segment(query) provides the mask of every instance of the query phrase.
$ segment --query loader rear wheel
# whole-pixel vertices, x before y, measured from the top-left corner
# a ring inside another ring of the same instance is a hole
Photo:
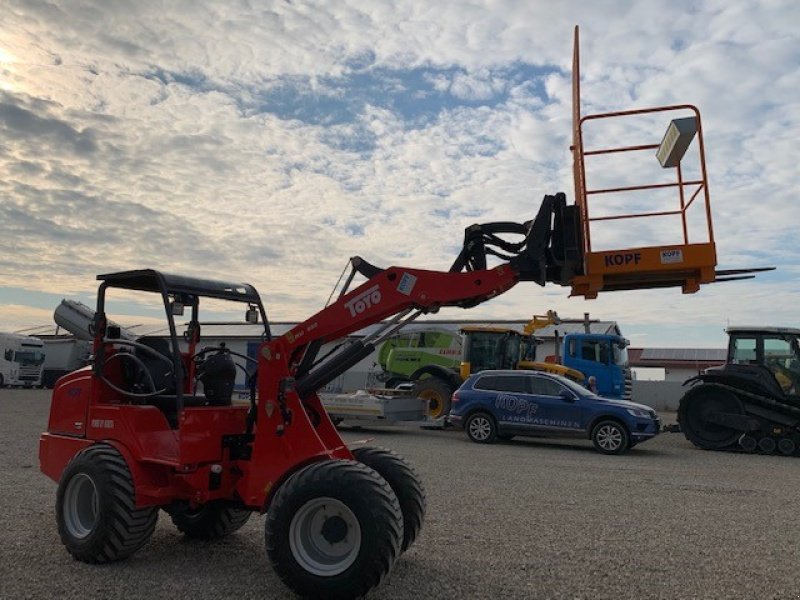
[[[170,514],[173,523],[181,533],[190,538],[208,541],[219,539],[239,530],[250,518],[251,511],[233,507],[222,501],[212,501],[196,509],[192,509],[186,504],[174,505],[164,510]]]
[[[398,499],[385,479],[367,465],[355,461],[329,460],[307,466],[292,475],[277,491],[268,509],[265,527],[266,549],[273,568],[286,585],[301,596],[339,599],[360,597],[376,586],[390,571],[399,555],[403,536],[403,518]]]
[[[678,420],[682,431],[687,439],[695,445],[703,449],[714,450],[736,445],[742,434],[742,431],[714,422],[712,417],[715,413],[741,415],[745,413],[738,397],[727,390],[709,386],[701,386],[690,389],[681,399],[678,412]]]
[[[421,482],[416,472],[408,462],[395,452],[384,448],[363,446],[351,450],[357,460],[373,469],[388,482],[398,499],[403,517],[403,538],[401,546],[401,552],[405,552],[413,543],[421,529],[425,517],[426,503],[425,492]]]
[[[135,508],[135,489],[128,465],[117,449],[105,444],[98,444],[89,447],[76,455],[63,472],[58,489],[56,505],[56,516],[59,534],[67,550],[78,560],[89,563],[104,563],[126,558],[143,546],[149,539],[156,525],[158,513],[156,507]]]
[[[417,381],[413,388],[412,393],[414,397],[422,399],[426,402],[427,416],[433,419],[443,417],[449,413],[451,406],[451,397],[454,390],[446,382],[436,377],[429,377]]]

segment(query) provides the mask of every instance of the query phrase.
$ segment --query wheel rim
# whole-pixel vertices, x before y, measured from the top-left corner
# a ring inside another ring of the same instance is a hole
[[[78,539],[83,539],[91,533],[97,522],[99,510],[99,499],[94,481],[87,474],[79,473],[72,478],[68,484],[65,492],[63,508],[63,514],[65,525],[71,536]]]
[[[355,514],[342,502],[334,498],[320,497],[306,502],[295,514],[290,524],[289,539],[291,551],[295,559],[304,570],[317,576],[335,576],[347,570],[355,561],[361,547],[361,529]]]
[[[437,418],[442,415],[444,406],[440,395],[434,391],[430,390],[428,391],[423,391],[420,397],[426,401],[428,414],[431,418]]]
[[[472,438],[483,442],[488,439],[491,433],[491,424],[487,418],[482,416],[478,416],[471,419],[469,426],[469,432]]]
[[[620,448],[623,442],[623,436],[618,427],[611,425],[603,425],[599,430],[597,434],[597,442],[600,447],[608,451],[614,451]]]

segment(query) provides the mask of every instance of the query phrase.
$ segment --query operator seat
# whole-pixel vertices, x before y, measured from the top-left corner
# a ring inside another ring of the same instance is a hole
[[[164,390],[161,395],[176,395],[175,375],[166,362],[141,349],[137,348],[135,352],[136,357],[142,361],[153,380],[156,390]],[[143,336],[137,339],[138,343],[148,347],[161,354],[172,361],[173,357],[168,340],[158,337]],[[136,384],[141,384],[144,389],[149,388],[149,384],[144,373],[138,373]],[[145,391],[153,391],[148,389]]]

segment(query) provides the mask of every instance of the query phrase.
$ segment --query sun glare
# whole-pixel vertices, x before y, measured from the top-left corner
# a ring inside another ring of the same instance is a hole
[[[15,91],[16,88],[9,79],[9,76],[13,73],[12,69],[12,65],[18,61],[16,56],[2,47],[0,47],[0,90],[7,91]]]

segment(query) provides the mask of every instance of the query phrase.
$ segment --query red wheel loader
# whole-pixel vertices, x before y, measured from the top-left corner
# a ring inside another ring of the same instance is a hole
[[[320,402],[316,391],[371,353],[375,347],[417,316],[448,306],[470,308],[503,293],[522,280],[571,286],[573,294],[594,297],[601,291],[677,286],[690,294],[707,282],[751,276],[751,270],[717,272],[699,113],[688,105],[580,117],[576,34],[574,80],[573,162],[576,202],[567,206],[565,194],[545,197],[535,219],[522,223],[492,223],[468,227],[461,251],[448,272],[398,267],[378,268],[355,256],[338,300],[281,336],[273,339],[260,297],[251,285],[203,280],[143,270],[102,275],[93,325],[93,364],[60,378],[54,389],[48,428],[40,440],[41,471],[58,483],[56,513],[59,533],[66,548],[76,559],[93,564],[126,558],[146,544],[154,529],[159,508],[164,510],[184,535],[210,540],[229,534],[243,525],[252,512],[266,513],[266,550],[273,568],[285,583],[300,595],[333,598],[360,597],[379,583],[420,532],[425,510],[424,490],[413,469],[395,453],[373,448],[347,449]],[[585,150],[583,128],[589,121],[674,110],[686,111],[700,141],[698,180],[682,177],[681,156],[692,136],[681,130],[668,141],[662,167],[675,170],[676,182],[587,190],[586,159],[595,155],[657,149],[659,144]],[[242,303],[248,323],[263,323],[263,340],[255,360],[224,347],[202,346],[201,309],[210,300]],[[106,318],[106,293],[113,289],[150,293],[164,307],[169,328],[169,339],[127,338]],[[621,219],[661,218],[678,215],[682,233],[674,243],[599,251],[591,245],[590,228]],[[589,196],[669,187],[679,190],[680,207],[675,212],[590,216]],[[707,239],[690,244],[684,216],[697,196],[707,220]],[[375,332],[320,357],[321,347],[369,325],[381,323]],[[250,401],[242,406],[231,399],[237,369],[247,373]],[[180,333],[175,317],[188,307],[190,319]],[[697,187],[689,201],[684,198],[685,187]],[[367,281],[350,290],[357,273]],[[490,268],[486,257],[499,258],[502,264]]]

